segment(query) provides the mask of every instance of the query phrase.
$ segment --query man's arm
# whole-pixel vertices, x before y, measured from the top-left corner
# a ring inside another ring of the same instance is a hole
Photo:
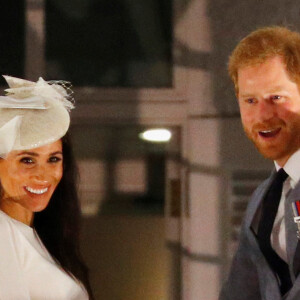
[[[256,265],[255,265],[250,256],[251,246],[246,236],[244,230],[242,230],[240,238],[240,243],[236,254],[233,260],[230,272],[227,280],[224,285],[220,294],[219,300],[258,300],[262,299],[259,287],[259,283]]]

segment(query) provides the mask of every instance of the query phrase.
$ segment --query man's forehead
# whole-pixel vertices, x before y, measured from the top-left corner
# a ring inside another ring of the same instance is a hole
[[[238,73],[242,70],[250,68],[254,68],[259,67],[265,65],[269,63],[271,64],[275,63],[280,64],[285,68],[286,68],[286,63],[284,59],[285,58],[280,55],[271,55],[273,56],[258,58],[253,58],[252,60],[248,60],[241,63],[239,65],[237,69],[237,73]]]
[[[287,88],[281,85],[274,85],[276,86],[266,87],[266,93],[274,93],[278,92],[283,91]],[[247,90],[245,91],[241,91],[241,96],[248,96],[252,94],[247,91]]]

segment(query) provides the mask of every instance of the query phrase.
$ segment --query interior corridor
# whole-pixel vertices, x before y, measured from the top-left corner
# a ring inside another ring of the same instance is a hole
[[[82,250],[86,261],[90,269],[92,287],[95,295],[95,299],[104,300],[162,300],[167,299],[169,258],[165,240],[165,235],[164,220],[163,216],[143,216],[109,215],[101,215],[83,219],[82,246]]]

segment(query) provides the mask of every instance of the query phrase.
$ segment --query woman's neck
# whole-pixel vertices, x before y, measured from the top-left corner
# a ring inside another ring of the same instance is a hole
[[[33,212],[26,210],[22,206],[17,203],[10,201],[5,201],[5,199],[1,199],[0,204],[0,209],[12,218],[25,224],[32,227],[33,224],[34,214]]]

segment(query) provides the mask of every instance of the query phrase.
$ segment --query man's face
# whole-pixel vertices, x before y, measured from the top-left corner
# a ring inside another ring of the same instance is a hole
[[[300,94],[297,84],[290,79],[286,70],[285,64],[280,56],[275,56],[258,65],[243,67],[238,71],[238,98],[243,126],[247,135],[253,142],[257,148],[265,157],[276,161],[279,165],[283,166],[291,155],[300,147]]]

